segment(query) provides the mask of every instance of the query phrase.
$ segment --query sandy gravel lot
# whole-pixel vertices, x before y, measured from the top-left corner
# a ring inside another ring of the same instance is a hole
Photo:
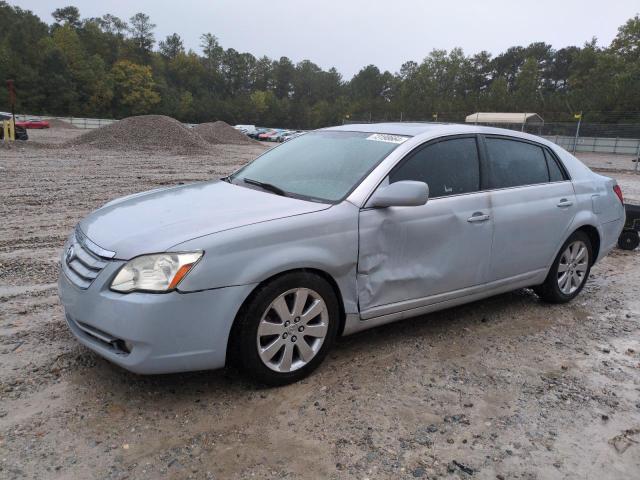
[[[603,153],[579,152],[575,155],[582,160],[589,168],[625,171],[636,171],[636,162],[637,156],[633,155],[616,155]]]
[[[137,376],[113,366],[78,344],[67,330],[56,294],[57,261],[64,239],[80,217],[114,197],[161,186],[216,177],[233,170],[262,151],[261,147],[213,146],[209,155],[185,156],[45,148],[52,132],[36,132],[31,146],[0,150],[0,445],[0,479],[38,478],[303,479],[425,478],[548,479],[582,478],[605,479],[636,478],[640,467],[640,261],[638,252],[615,251],[595,268],[583,293],[569,306],[544,305],[529,290],[521,290],[476,303],[386,326],[341,340],[318,371],[304,382],[278,389],[262,389],[227,371],[148,377]],[[640,198],[640,175],[622,174],[619,181]],[[62,133],[69,138],[79,133],[68,129]]]

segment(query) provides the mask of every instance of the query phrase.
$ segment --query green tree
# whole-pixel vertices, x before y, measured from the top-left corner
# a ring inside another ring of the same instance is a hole
[[[111,71],[114,87],[114,94],[113,99],[115,111],[121,116],[137,115],[151,113],[153,108],[160,102],[160,97],[156,91],[156,87],[150,67],[136,64],[127,60],[121,60],[115,63]]]
[[[160,42],[159,46],[161,54],[170,59],[173,59],[180,54],[182,54],[185,52],[183,43],[181,38],[176,32],[171,35],[167,36],[165,40]]]
[[[288,98],[292,91],[293,79],[295,72],[295,66],[288,57],[281,57],[279,61],[275,61],[273,65],[274,85],[274,89],[275,95],[279,98]]]
[[[510,94],[507,80],[503,77],[493,78],[487,94],[487,105],[489,105],[492,110],[500,112],[509,112],[512,108],[510,98]]]
[[[624,58],[629,61],[640,61],[640,15],[636,15],[618,29],[618,33],[614,40],[613,40],[610,48],[612,52]]]
[[[145,62],[149,59],[155,40],[153,32],[156,26],[156,25],[152,23],[149,16],[143,13],[137,13],[129,19],[129,32],[131,36],[131,40],[133,47],[133,53],[140,59]]]
[[[103,114],[107,112],[111,99],[112,93],[106,74],[104,62],[99,55],[89,56],[77,31],[70,23],[54,30],[52,38],[54,48],[58,49],[64,59],[67,66],[68,76],[71,81],[78,102],[72,105],[73,111],[80,115]]]
[[[253,122],[277,126],[309,128],[339,123],[346,118],[380,120],[430,120],[436,112],[439,120],[462,121],[467,114],[476,111],[538,111],[548,121],[566,120],[569,113],[584,110],[591,121],[617,121],[626,112],[640,112],[640,15],[636,15],[619,28],[617,36],[608,47],[599,46],[594,38],[582,46],[569,46],[555,50],[543,41],[509,48],[493,57],[485,51],[470,55],[459,49],[431,51],[421,62],[406,61],[394,75],[369,64],[350,79],[343,79],[335,67],[327,70],[307,59],[295,64],[286,56],[275,60],[223,47],[211,32],[201,35],[201,52],[186,51],[178,32],[168,36],[156,46],[153,32],[155,26],[145,13],[137,13],[128,23],[109,13],[97,18],[82,18],[75,6],[54,9],[51,27],[31,12],[0,0],[0,80],[14,78],[18,95],[17,110],[28,113],[117,117],[139,113],[163,113],[191,123],[221,119],[231,122]],[[8,110],[6,89],[0,87],[0,110]]]
[[[118,17],[111,14],[106,14],[97,21],[102,30],[117,37],[123,38],[129,29],[128,24],[124,21]]]
[[[80,28],[80,13],[77,7],[71,6],[56,9],[52,14],[53,18],[59,23],[63,25],[67,25],[76,28]]]
[[[206,33],[201,36],[201,46],[207,66],[210,71],[217,71],[219,68],[223,58],[224,50],[219,43],[217,37],[210,33]]]
[[[515,85],[515,95],[516,109],[523,111],[535,111],[540,104],[538,95],[539,95],[540,80],[539,76],[538,63],[535,58],[529,56],[525,61],[522,67],[516,76]]]

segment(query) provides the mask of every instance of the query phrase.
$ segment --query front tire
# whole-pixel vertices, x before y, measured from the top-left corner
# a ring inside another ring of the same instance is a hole
[[[296,272],[278,277],[260,288],[252,296],[239,314],[238,325],[232,332],[238,355],[237,361],[241,369],[251,378],[261,383],[273,386],[283,385],[297,381],[305,377],[318,367],[335,341],[339,323],[339,307],[333,288],[322,277],[306,272]]]
[[[560,250],[543,284],[534,287],[534,291],[543,300],[550,303],[567,303],[577,296],[583,288],[589,275],[593,257],[591,243],[589,237],[583,231],[576,231],[569,237]]]

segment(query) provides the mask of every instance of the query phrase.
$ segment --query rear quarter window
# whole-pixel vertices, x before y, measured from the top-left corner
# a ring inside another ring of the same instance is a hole
[[[555,182],[566,180],[567,178],[558,164],[558,162],[549,151],[545,149],[544,151],[548,166],[550,181]]]

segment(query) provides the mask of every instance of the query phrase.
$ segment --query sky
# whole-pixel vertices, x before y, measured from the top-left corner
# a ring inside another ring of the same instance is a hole
[[[32,11],[48,23],[52,22],[51,12],[58,7],[73,5],[79,8],[82,17],[97,17],[109,12],[125,20],[139,11],[148,14],[156,25],[156,39],[160,40],[175,32],[181,36],[186,46],[200,53],[199,38],[202,33],[210,32],[217,36],[222,46],[250,53],[257,57],[265,55],[275,59],[285,56],[296,62],[307,58],[325,69],[335,67],[348,80],[364,66],[374,64],[382,70],[397,72],[404,61],[413,60],[419,62],[433,49],[451,49],[459,46],[469,55],[485,49],[495,55],[514,45],[526,45],[538,41],[549,43],[555,48],[581,44],[597,36],[599,45],[606,46],[615,37],[618,27],[640,12],[639,0],[526,0],[450,0],[446,2],[422,0],[317,0],[312,2],[305,0],[182,0],[178,2],[151,0],[112,0],[106,1],[84,0],[8,0],[10,4]]]

